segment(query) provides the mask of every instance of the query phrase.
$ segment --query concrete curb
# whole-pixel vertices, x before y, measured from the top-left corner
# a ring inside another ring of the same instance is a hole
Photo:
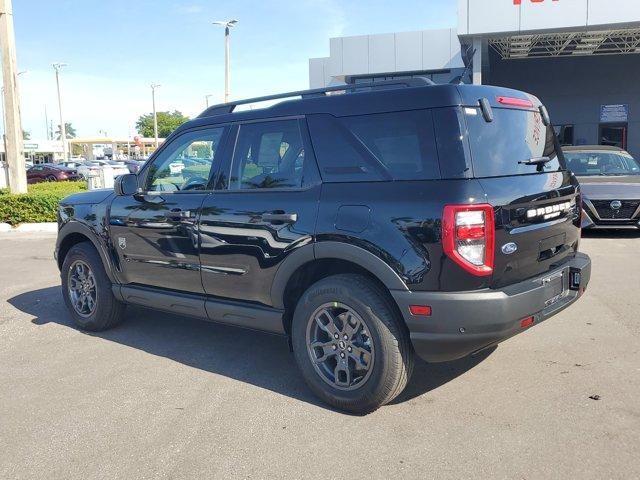
[[[13,227],[9,224],[5,223],[0,223],[0,232],[4,233],[5,232],[42,233],[44,232],[49,233],[56,233],[58,228],[57,223],[53,222],[46,223],[26,223]]]

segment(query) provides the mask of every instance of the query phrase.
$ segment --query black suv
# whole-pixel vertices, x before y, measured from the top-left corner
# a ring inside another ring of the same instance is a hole
[[[118,177],[114,191],[102,190],[71,195],[60,203],[56,258],[61,271],[63,296],[74,320],[82,330],[101,330],[117,325],[129,303],[287,336],[301,372],[311,389],[327,403],[349,412],[367,413],[390,401],[404,389],[412,372],[414,353],[430,363],[456,359],[492,346],[560,312],[583,294],[590,277],[590,259],[579,251],[581,207],[578,182],[567,170],[545,108],[531,95],[504,88],[463,85],[431,85],[428,80],[416,79],[312,90],[212,107],[176,130],[138,173]],[[234,112],[238,104],[281,98],[293,98],[265,108]]]

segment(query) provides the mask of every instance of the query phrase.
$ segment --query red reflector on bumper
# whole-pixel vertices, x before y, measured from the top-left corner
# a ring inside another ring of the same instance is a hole
[[[527,328],[534,324],[534,318],[535,317],[531,316],[521,320],[521,328]]]
[[[430,316],[432,312],[432,310],[430,306],[424,305],[410,305],[409,308],[411,314],[415,316]]]

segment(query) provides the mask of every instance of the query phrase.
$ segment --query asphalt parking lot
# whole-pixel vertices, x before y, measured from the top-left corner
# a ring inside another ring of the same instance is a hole
[[[303,382],[284,341],[276,337],[136,308],[128,309],[127,322],[112,331],[91,335],[72,328],[59,291],[59,276],[52,257],[54,235],[8,233],[0,235],[0,478],[86,479],[91,478],[469,478],[568,479],[640,478],[640,244],[640,235],[600,234],[583,239],[582,249],[593,257],[593,277],[588,291],[580,302],[547,322],[481,356],[441,365],[418,364],[408,389],[393,403],[365,417],[350,416],[329,409],[316,401]]]

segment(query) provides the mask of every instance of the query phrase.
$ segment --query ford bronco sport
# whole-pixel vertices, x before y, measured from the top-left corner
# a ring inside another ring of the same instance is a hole
[[[590,258],[579,252],[581,204],[578,181],[567,171],[546,110],[535,97],[515,90],[487,86],[437,85],[420,78],[304,91],[211,107],[173,132],[138,173],[118,177],[114,190],[99,190],[72,195],[61,201],[56,251],[65,302],[78,328],[95,331],[109,328],[121,321],[128,303],[287,336],[301,372],[309,387],[324,401],[348,412],[367,413],[392,400],[404,389],[411,375],[415,354],[429,362],[449,361],[479,352],[553,316],[580,298],[590,279]],[[291,98],[261,109],[234,111],[241,103]]]

